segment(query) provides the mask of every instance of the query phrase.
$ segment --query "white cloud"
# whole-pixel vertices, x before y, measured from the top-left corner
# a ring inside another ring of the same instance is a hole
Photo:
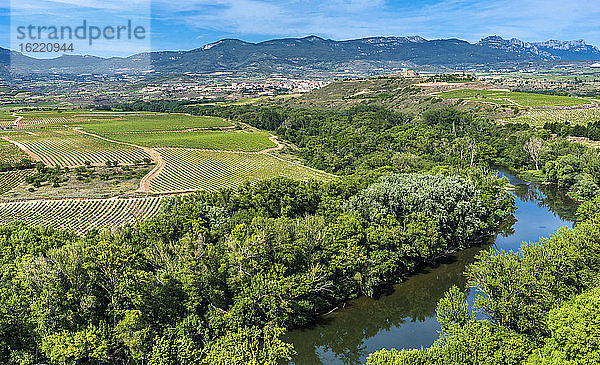
[[[530,40],[538,40],[553,37],[572,37],[578,34],[584,24],[594,24],[600,13],[596,0],[573,0],[567,1],[551,0],[447,0],[420,4],[413,1],[371,0],[332,0],[327,2],[312,0],[285,0],[281,1],[261,0],[195,0],[175,2],[164,0],[154,1],[168,18],[173,12],[182,16],[186,23],[200,30],[205,29],[220,31],[242,37],[249,35],[282,36],[298,36],[312,34],[341,39],[374,35],[395,35],[418,34],[431,38],[446,37],[466,38],[472,41],[489,34],[498,33],[505,36],[515,36]],[[597,40],[597,31],[590,29],[587,33]]]

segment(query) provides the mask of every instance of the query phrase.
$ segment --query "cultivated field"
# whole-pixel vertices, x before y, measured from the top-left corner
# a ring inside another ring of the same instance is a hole
[[[234,125],[220,118],[191,116],[180,114],[91,112],[86,110],[46,112],[34,111],[21,113],[17,128],[12,124],[0,136],[0,161],[15,163],[25,158],[42,162],[48,166],[74,167],[92,164],[92,168],[81,177],[75,170],[64,172],[58,185],[46,184],[33,188],[23,183],[32,170],[0,174],[0,192],[5,202],[0,204],[0,223],[21,220],[31,224],[52,226],[82,233],[90,229],[112,227],[143,220],[158,213],[161,198],[137,198],[139,192],[171,193],[201,190],[214,191],[223,188],[236,188],[244,182],[282,176],[305,180],[311,179],[326,180],[333,176],[269,154],[272,150],[283,148],[267,133],[235,130]],[[156,164],[117,169],[105,166],[108,160],[122,165],[135,163],[148,158]],[[139,174],[135,169],[143,166],[146,170]]]
[[[20,170],[4,172],[0,172],[0,195],[5,193],[15,188],[25,182],[26,177],[32,175],[35,171],[30,169],[31,170]]]
[[[50,118],[72,118],[83,113],[88,112],[84,110],[56,110],[48,111],[26,110],[23,111],[17,112],[17,115],[22,116],[25,118],[37,119]]]
[[[53,126],[60,126],[69,123],[69,119],[62,117],[23,117],[18,121],[17,125],[17,129],[34,129],[42,127]]]
[[[94,116],[81,116],[77,118],[76,125],[83,127],[85,130],[100,134],[124,132],[149,131],[171,131],[190,129],[232,127],[231,123],[227,122],[220,118],[210,117],[193,116],[182,114],[148,114],[144,115],[138,114],[131,115],[119,114],[112,119],[108,119],[104,115],[101,120],[96,120]]]
[[[108,160],[117,161],[122,164],[129,164],[151,157],[139,148],[127,146],[106,141],[80,133],[68,128],[62,129],[49,129],[37,131],[34,135],[26,134],[22,135],[10,136],[10,140],[19,143],[38,157],[43,162],[49,166],[53,166],[70,167],[83,165],[87,162],[96,165],[104,165]]]
[[[330,179],[331,175],[290,162],[282,160],[268,154],[252,154],[210,151],[212,152],[178,149],[158,149],[166,164],[158,176],[150,182],[151,191],[158,192],[204,190],[213,191],[223,188],[233,188],[239,186],[246,180],[253,181],[279,176],[286,176],[292,178],[304,180],[312,179],[323,180]]]
[[[490,103],[503,106],[506,106],[515,105],[510,101],[502,99],[482,98],[469,98],[470,101],[482,102],[486,103]]]
[[[494,100],[508,100],[518,105],[525,107],[561,106],[572,106],[588,104],[592,102],[586,99],[563,96],[548,95],[529,93],[489,90],[463,89],[437,93],[436,96],[446,99],[467,99],[472,98],[478,101],[488,101],[484,99],[491,99],[490,102]]]
[[[150,198],[79,200],[33,201],[10,203],[0,203],[0,222],[7,223],[21,221],[34,225],[43,225],[58,228],[66,229],[73,232],[82,233],[92,229],[100,229],[121,226],[134,223],[153,216],[159,212],[161,198],[157,197]]]
[[[189,132],[151,132],[129,133],[106,133],[102,135],[110,139],[148,147],[173,147],[203,149],[228,150],[251,152],[277,147],[275,143],[269,140],[269,133],[263,133],[228,132],[212,131],[197,131]]]
[[[12,117],[12,113],[7,111],[0,111],[0,121],[13,121],[17,118],[13,116]]]
[[[531,110],[522,115],[509,119],[509,121],[517,123],[525,123],[537,126],[542,126],[546,123],[551,122],[559,122],[563,123],[568,122],[572,125],[586,125],[591,122],[600,121],[600,108],[596,108],[592,109],[559,110]]]
[[[22,150],[13,144],[0,138],[0,164],[3,163],[14,164],[20,162],[24,159],[30,158]],[[16,136],[12,134],[0,134],[0,137],[12,138]]]

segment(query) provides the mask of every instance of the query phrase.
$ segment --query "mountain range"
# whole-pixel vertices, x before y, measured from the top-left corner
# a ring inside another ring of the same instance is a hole
[[[523,54],[535,58],[540,58],[548,60],[585,61],[594,61],[600,59],[600,51],[597,47],[586,44],[584,40],[565,41],[551,40],[544,42],[540,42],[528,43],[515,38],[508,40],[502,38],[498,36],[489,36],[479,41],[477,44],[484,47],[499,49],[518,54]]]
[[[7,67],[12,64],[14,72],[21,73],[100,74],[118,71],[126,73],[139,71],[151,65],[153,71],[157,74],[207,73],[227,71],[254,74],[280,73],[284,74],[317,73],[329,70],[345,70],[359,67],[364,70],[384,68],[391,65],[396,67],[435,66],[452,68],[461,67],[496,67],[548,61],[600,61],[600,50],[582,40],[570,41],[551,40],[544,42],[530,43],[515,39],[504,39],[498,36],[489,36],[475,43],[457,39],[442,39],[428,40],[419,36],[399,37],[375,37],[338,41],[312,36],[301,38],[274,39],[258,43],[252,43],[234,39],[225,39],[188,51],[164,51],[138,54],[124,58],[103,58],[92,56],[64,55],[53,59],[36,59],[0,47],[0,66]]]

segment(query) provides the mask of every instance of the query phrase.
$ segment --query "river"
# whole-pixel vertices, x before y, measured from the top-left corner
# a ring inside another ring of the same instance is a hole
[[[362,297],[349,302],[341,309],[331,314],[324,316],[316,323],[310,327],[291,331],[285,340],[294,344],[297,354],[293,359],[295,365],[347,364],[364,364],[368,354],[384,348],[410,348],[429,347],[438,337],[439,326],[435,317],[435,309],[438,301],[453,284],[465,288],[466,282],[463,273],[466,266],[474,261],[476,254],[490,245],[461,251],[410,277],[402,283],[394,286],[390,291],[377,298]],[[499,171],[516,187],[515,192],[517,209],[514,216],[489,244],[499,249],[517,251],[523,241],[537,242],[540,237],[547,237],[562,227],[572,226],[577,205],[564,194],[553,187],[526,183],[503,171]],[[471,303],[475,295],[473,289],[468,296]]]

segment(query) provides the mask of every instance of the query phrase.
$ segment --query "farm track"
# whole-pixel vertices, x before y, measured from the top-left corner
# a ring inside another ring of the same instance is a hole
[[[270,140],[277,145],[276,147],[254,152],[249,152],[229,150],[202,149],[186,148],[160,148],[164,150],[187,150],[192,151],[215,152],[220,152],[242,154],[266,154],[274,151],[283,149],[284,146],[277,140],[275,136],[270,136],[269,139]],[[160,175],[166,164],[159,152],[155,150],[153,150],[158,156],[160,160],[152,171],[151,171],[144,177],[140,183],[140,192],[151,193],[151,182]],[[180,190],[176,191],[171,191],[168,193],[186,193],[191,191],[189,190]]]
[[[13,117],[17,118],[14,122],[14,126],[15,128],[18,127],[19,122],[25,117],[21,116],[17,116],[16,113],[12,113]]]
[[[161,156],[159,152],[151,148],[130,143],[113,140],[100,136],[96,134],[84,131],[81,127],[75,127],[74,130],[79,133],[103,140],[108,142],[120,144],[141,149],[149,155],[150,155],[153,161],[156,165],[140,182],[140,186],[138,191],[143,192],[150,192],[150,183],[153,178],[164,168],[165,163]]]
[[[139,192],[151,193],[151,183],[162,171],[166,164],[159,151],[153,148],[138,145],[131,143],[114,140],[92,133],[84,131],[81,127],[75,127],[74,130],[79,133],[83,134],[109,142],[125,145],[141,149],[145,152],[150,155],[153,161],[156,165],[140,182]],[[277,146],[259,151],[254,151],[250,152],[246,151],[227,150],[207,149],[183,148],[174,147],[166,148],[159,148],[165,150],[171,149],[174,150],[184,150],[210,152],[218,152],[242,154],[247,154],[251,155],[260,154],[267,154],[284,148],[283,144],[277,140],[276,136],[270,135],[269,140],[277,145]],[[188,190],[184,191],[177,191],[182,193],[190,191]],[[193,128],[186,131],[194,130]]]
[[[156,164],[152,170],[145,176],[141,180],[137,192],[144,193],[153,193],[151,186],[153,180],[158,177],[165,168],[166,164],[159,151],[159,148],[153,148],[107,138],[97,134],[85,131],[82,127],[73,127],[73,130],[78,133],[102,140],[106,142],[118,144],[135,148],[143,151],[152,158],[152,161]],[[270,153],[278,150],[282,150],[284,146],[274,135],[270,135],[268,139],[276,145],[273,147],[258,151],[245,151],[231,150],[169,147],[160,148],[160,150],[183,150],[207,152],[226,153],[249,155],[254,155],[267,154],[282,161],[284,160]],[[21,143],[11,140],[7,137],[0,137],[14,144],[22,150],[35,161],[42,161],[42,159]],[[149,131],[135,132],[124,132],[127,133],[155,133],[186,132],[213,130],[215,128],[189,128],[184,130]],[[169,191],[168,194],[179,193],[187,193],[192,190],[183,190],[179,191]],[[226,131],[234,130],[235,126],[229,127],[220,127],[219,130]],[[100,166],[103,164],[97,163],[91,166]],[[68,166],[67,167],[74,168],[79,166]],[[64,127],[71,127],[64,124]]]
[[[201,148],[179,147],[156,147],[157,149],[164,150],[183,150],[191,151],[214,152],[230,153],[241,154],[245,154],[252,155],[261,154],[265,154],[279,150],[283,149],[284,146],[277,140],[275,136],[270,136],[269,140],[278,146],[258,151],[245,151],[233,150],[211,149]]]
[[[152,181],[161,174],[166,164],[158,148],[146,147],[132,143],[115,140],[90,132],[85,131],[82,127],[75,127],[62,124],[66,128],[71,129],[76,133],[84,135],[110,143],[131,147],[142,151],[149,156],[156,165],[140,182],[138,192],[146,197],[123,199],[116,198],[102,199],[72,198],[68,199],[48,199],[30,200],[0,203],[0,220],[23,219],[30,219],[40,224],[50,224],[60,228],[71,229],[79,233],[85,232],[87,226],[99,228],[106,226],[108,217],[118,213],[119,226],[125,222],[133,223],[132,219],[126,219],[127,215],[132,216],[131,208],[124,209],[126,204],[136,202],[153,201],[151,208],[144,209],[147,217],[154,215],[158,210],[158,201],[164,196],[185,194],[199,189],[164,192],[160,191],[152,192],[151,187]],[[270,134],[269,139],[275,146],[258,151],[250,151],[180,148],[165,148],[165,149],[228,153],[242,155],[268,155],[283,160],[279,157],[275,156],[270,153],[281,149],[285,146],[274,136]],[[190,128],[182,130],[147,131],[124,133],[161,133],[207,131],[214,130],[235,132],[236,127],[232,125],[227,127],[209,128]],[[16,146],[34,161],[45,162],[42,158],[23,143],[13,140],[8,136],[1,136],[0,138]],[[13,128],[19,128],[24,117],[13,115],[17,118],[13,123]],[[89,210],[94,212],[92,217],[85,218],[79,215]],[[35,132],[25,131],[20,131],[30,135],[37,136]],[[93,163],[92,166],[101,166],[101,163]],[[140,209],[133,207],[135,212]],[[64,166],[71,168],[79,166]]]
[[[0,139],[2,139],[8,142],[13,144],[19,148],[24,152],[35,162],[43,162],[43,161],[39,156],[34,153],[28,148],[22,144],[18,142],[12,140],[7,137],[3,136]]]

